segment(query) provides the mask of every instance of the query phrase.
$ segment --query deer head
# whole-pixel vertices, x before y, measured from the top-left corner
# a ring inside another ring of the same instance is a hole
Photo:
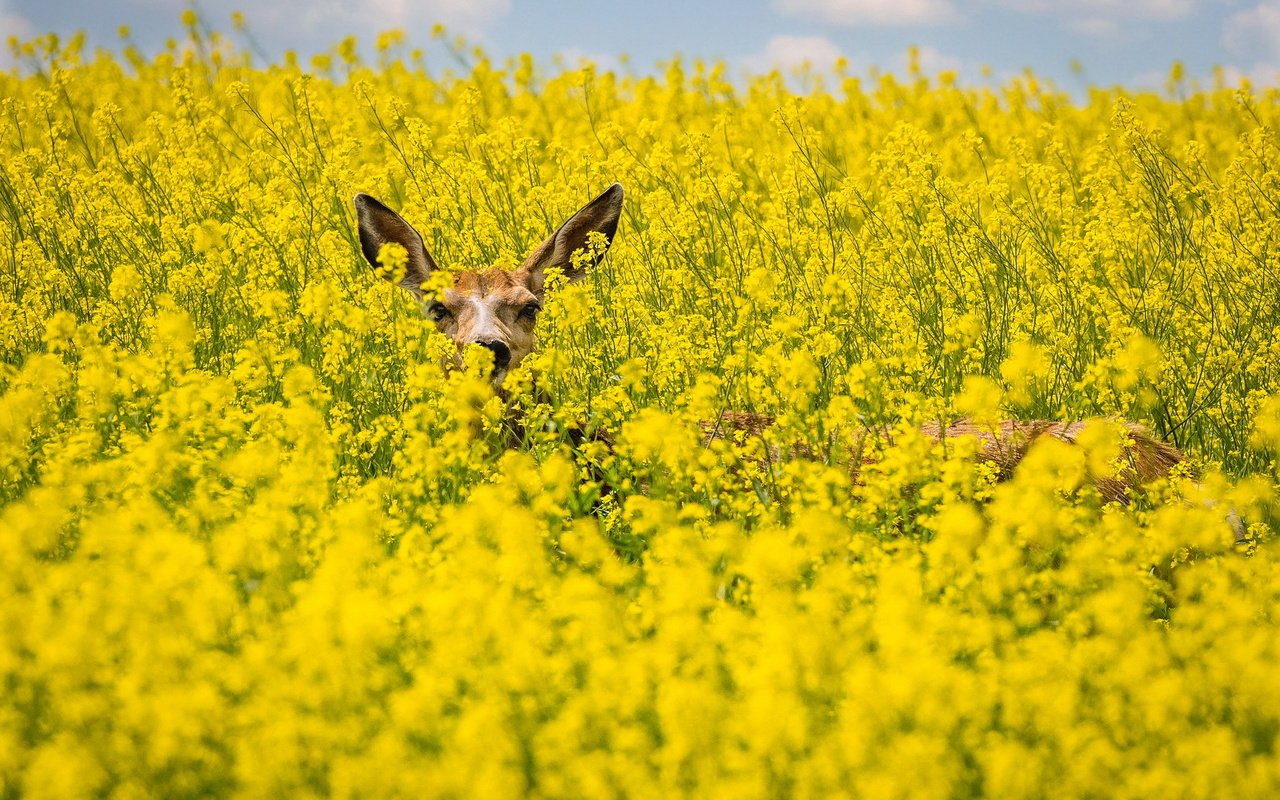
[[[606,250],[616,232],[622,207],[623,189],[617,182],[569,218],[514,270],[494,268],[477,271],[455,271],[453,286],[438,296],[426,296],[421,288],[436,265],[418,232],[394,211],[367,194],[354,196],[362,253],[377,270],[380,247],[387,243],[397,243],[409,253],[403,278],[390,274],[384,276],[411,292],[422,306],[423,312],[460,350],[474,343],[492,351],[495,362],[491,380],[496,386],[534,347],[534,327],[543,302],[546,269],[560,267],[569,281],[578,281],[603,255],[605,250],[591,251],[588,237],[596,231],[604,236]],[[587,259],[573,259],[574,252],[587,249]]]

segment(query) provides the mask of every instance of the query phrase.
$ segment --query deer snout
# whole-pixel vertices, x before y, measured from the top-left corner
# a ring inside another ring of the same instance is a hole
[[[492,351],[494,355],[494,371],[501,371],[505,370],[509,367],[511,359],[511,351],[509,347],[506,343],[499,341],[478,341],[475,343]]]

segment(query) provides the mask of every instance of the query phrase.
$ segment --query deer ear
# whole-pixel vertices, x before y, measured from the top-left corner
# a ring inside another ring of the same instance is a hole
[[[425,282],[430,272],[436,268],[436,264],[426,250],[422,239],[418,232],[398,214],[371,196],[362,193],[355,196],[354,201],[358,219],[359,238],[363,255],[375,269],[381,269],[377,259],[382,244],[395,243],[405,248],[408,254],[404,278],[397,284],[417,294],[420,284]],[[394,275],[385,275],[388,280],[395,280]]]
[[[524,276],[529,289],[536,294],[542,295],[546,268],[562,267],[569,281],[577,281],[585,275],[585,269],[598,263],[611,243],[617,229],[622,208],[623,190],[621,184],[615,183],[562,224],[553,234],[528,256],[516,273]],[[588,247],[588,238],[592,232],[599,232],[605,236],[605,249],[595,254],[589,261],[574,268],[572,256],[577,251]]]

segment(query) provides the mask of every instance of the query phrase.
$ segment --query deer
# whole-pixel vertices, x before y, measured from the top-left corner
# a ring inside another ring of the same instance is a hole
[[[377,273],[410,292],[437,329],[457,346],[459,363],[464,349],[474,344],[493,352],[492,385],[500,391],[506,375],[534,350],[536,321],[545,299],[547,270],[559,268],[569,283],[580,281],[604,256],[617,233],[623,205],[623,187],[616,182],[568,218],[514,269],[454,270],[454,283],[437,296],[427,296],[422,288],[437,266],[419,233],[397,213],[366,193],[354,196],[361,252]],[[1007,478],[1037,440],[1047,437],[1074,445],[1088,421],[1004,420],[990,426],[964,419],[950,424],[926,423],[920,430],[934,441],[972,435],[979,443],[979,459],[995,463],[999,479]],[[1124,421],[1126,467],[1116,475],[1089,477],[1104,500],[1127,503],[1130,490],[1171,474],[1186,458],[1178,449],[1152,435],[1143,425]],[[775,422],[769,415],[726,409],[716,420],[700,423],[706,444],[737,435],[760,436]],[[403,276],[383,270],[378,257],[384,244],[397,243],[408,253]],[[1233,510],[1225,516],[1240,543],[1246,531]],[[853,479],[866,459],[855,454],[848,465]],[[589,239],[596,232],[604,237],[604,248],[591,248]],[[783,456],[776,446],[765,449],[771,460]],[[863,430],[861,438],[885,435],[884,431]],[[861,440],[852,452],[862,453]],[[597,436],[611,445],[609,435]],[[588,258],[573,257],[582,250]]]
[[[547,270],[558,267],[571,284],[584,278],[588,269],[600,261],[616,234],[622,209],[623,187],[616,182],[566,220],[514,270],[492,268],[479,271],[454,271],[454,285],[436,297],[426,297],[421,287],[437,267],[418,232],[397,213],[369,195],[361,193],[354,196],[361,252],[373,267],[411,293],[438,330],[457,344],[459,355],[470,344],[491,350],[494,361],[490,379],[495,388],[500,387],[508,373],[533,351],[535,325],[544,300]],[[379,265],[379,252],[385,243],[399,244],[408,253],[403,278],[385,272]],[[573,253],[588,249],[592,232],[604,235],[605,248],[586,260],[573,261]]]

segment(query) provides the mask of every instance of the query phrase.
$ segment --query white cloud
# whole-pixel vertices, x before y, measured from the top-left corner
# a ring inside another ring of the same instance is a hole
[[[1124,85],[1131,89],[1160,92],[1164,90],[1165,86],[1169,79],[1169,70],[1151,69],[1142,71],[1127,81]]]
[[[0,10],[0,47],[7,47],[6,43],[11,36],[24,40],[30,39],[35,32],[29,20],[17,13]]]
[[[7,70],[18,66],[18,61],[11,52],[8,43],[10,39],[15,37],[22,41],[27,41],[33,38],[35,34],[34,27],[29,20],[20,14],[8,10],[4,1],[0,0],[0,70]]]
[[[598,73],[609,72],[622,73],[624,65],[622,60],[618,55],[612,54],[587,52],[579,48],[571,48],[557,52],[553,57],[554,60],[568,68],[578,68],[588,63],[592,64]]]
[[[1231,16],[1224,25],[1221,40],[1223,47],[1236,58],[1258,58],[1270,60],[1280,58],[1280,2],[1265,2],[1251,9],[1239,12]]]
[[[1219,77],[1225,86],[1233,88],[1246,80],[1254,87],[1280,87],[1280,64],[1259,62],[1248,68],[1242,68],[1238,66],[1225,66],[1216,71],[1211,79],[1207,76],[1191,77],[1191,86],[1212,86]],[[1138,73],[1124,84],[1129,88],[1162,92],[1167,90],[1170,80],[1169,70],[1152,69]]]
[[[507,14],[512,0],[362,0],[358,3],[336,0],[274,0],[268,3],[247,3],[242,0],[200,0],[196,6],[202,15],[218,28],[236,11],[242,11],[255,34],[274,36],[322,35],[336,40],[342,34],[355,34],[363,41],[370,41],[377,32],[402,28],[412,41],[427,39],[434,24],[442,23],[452,32],[478,36],[489,23]],[[171,9],[170,19],[176,20],[181,12],[192,5],[191,0],[129,0],[130,4],[156,9],[160,15]]]
[[[982,0],[988,5],[1023,14],[1050,17],[1066,29],[1088,39],[1115,39],[1127,38],[1137,30],[1142,29],[1142,23],[1171,24],[1186,20],[1196,9],[1197,5],[1217,5],[1236,2],[1236,0]]]
[[[824,37],[779,35],[770,39],[762,51],[741,60],[742,67],[748,74],[757,75],[776,69],[786,71],[808,67],[817,71],[829,71],[843,55],[837,45]]]
[[[1121,30],[1119,21],[1113,18],[1097,16],[1088,16],[1082,18],[1070,20],[1067,25],[1073,31],[1087,37],[1110,38],[1118,36]]]
[[[1252,68],[1244,69],[1236,67],[1224,67],[1222,74],[1226,86],[1231,87],[1238,86],[1243,80],[1247,80],[1255,87],[1280,87],[1280,65],[1275,64],[1257,63]]]
[[[1161,20],[1170,21],[1184,18],[1190,14],[1196,5],[1196,0],[987,0],[993,4],[1026,13],[1052,14],[1069,19],[1103,21],[1120,18]]]
[[[742,72],[751,77],[777,70],[785,74],[807,69],[819,75],[831,75],[838,60],[850,61],[836,44],[824,37],[782,35],[771,38],[762,50],[737,61]],[[980,70],[962,59],[942,52],[931,46],[914,47],[915,57],[922,74],[932,76],[949,71],[965,75],[976,75]],[[886,64],[888,71],[900,75],[908,74],[911,58],[911,51],[902,51]]]
[[[300,21],[311,29],[379,31],[402,27],[414,40],[425,36],[433,24],[442,23],[451,29],[466,33],[477,33],[488,23],[506,14],[510,7],[510,0],[399,0],[370,0],[355,7],[347,3],[304,2],[264,4],[261,8],[272,17],[272,24],[295,25]],[[243,4],[242,0],[219,0],[219,4],[227,6],[228,11]],[[246,12],[252,22],[253,14]]]
[[[965,65],[962,59],[944,53],[931,46],[926,46],[915,47],[917,60],[921,72],[928,76],[935,76],[943,72],[950,71],[960,73],[964,71]],[[907,74],[910,63],[910,52],[905,52],[895,58],[891,64],[895,72]]]
[[[938,24],[957,20],[960,16],[952,0],[775,0],[775,8],[782,13],[800,16],[815,17],[831,24],[850,26],[864,25],[899,26]]]

